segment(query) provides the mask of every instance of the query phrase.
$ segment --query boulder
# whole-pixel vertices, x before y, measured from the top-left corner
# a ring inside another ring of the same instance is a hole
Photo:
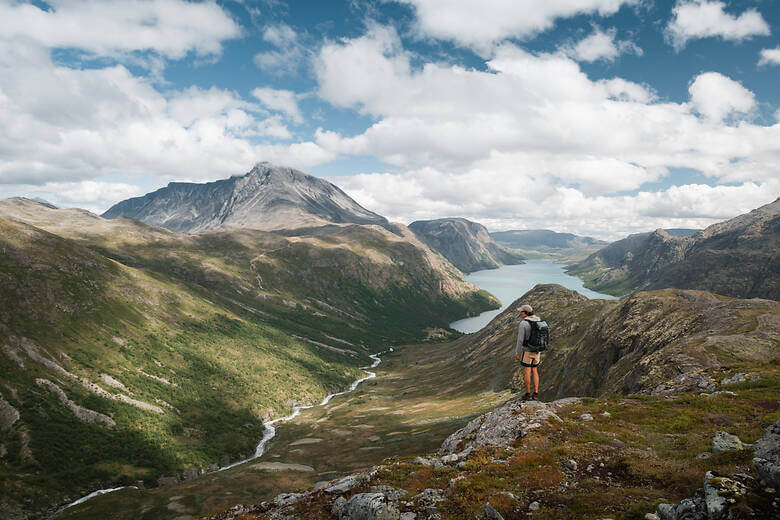
[[[358,475],[350,475],[339,480],[334,484],[324,490],[327,494],[344,494],[351,490],[359,484],[365,481],[365,477]]]
[[[386,485],[380,485],[378,486],[372,486],[369,491],[372,493],[380,493],[384,495],[388,500],[397,504],[401,499],[406,497],[409,493],[405,490],[396,488]]]
[[[728,433],[724,431],[717,431],[713,439],[712,446],[712,452],[716,453],[728,451],[741,450],[747,447],[737,436]]]
[[[298,501],[307,495],[303,493],[283,493],[276,496],[273,500],[274,505],[278,507],[282,507],[287,506],[294,503]]]
[[[400,520],[400,513],[396,505],[391,501],[382,493],[360,493],[353,496],[345,503],[341,507],[338,511],[338,516],[339,520]]]
[[[757,474],[771,487],[776,490],[780,490],[780,419],[768,428],[763,435],[754,445],[755,457],[752,461]]]
[[[474,419],[465,426],[448,437],[441,447],[440,452],[447,454],[457,453],[461,450],[473,449],[483,446],[509,446],[516,440],[525,436],[528,432],[541,427],[544,422],[552,420],[559,422],[563,421],[555,412],[562,404],[558,402],[544,403],[537,401],[524,402],[518,397],[507,402],[501,407]],[[577,401],[569,398],[565,400],[565,405],[571,404]]]

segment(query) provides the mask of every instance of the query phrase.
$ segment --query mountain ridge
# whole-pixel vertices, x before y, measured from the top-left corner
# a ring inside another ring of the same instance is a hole
[[[332,183],[291,168],[261,162],[245,174],[203,184],[179,182],[171,182],[167,186],[140,197],[131,198],[116,204],[103,213],[104,218],[128,217],[177,232],[192,233],[238,228],[260,229],[268,231],[321,225],[327,223],[388,224],[387,219],[362,207]]]
[[[494,269],[502,265],[523,263],[523,257],[496,243],[483,225],[463,218],[452,217],[425,221],[415,221],[408,226],[420,240],[433,250],[439,253],[459,269],[467,273],[485,269]]]
[[[778,245],[780,241],[780,198],[773,202],[723,222],[717,223],[692,235],[674,236],[661,229],[648,234],[636,234],[616,242],[594,253],[584,260],[567,266],[567,273],[584,278],[586,287],[605,293],[621,296],[638,289],[680,288],[705,290],[734,297],[760,297],[780,300],[780,261],[778,257]]]

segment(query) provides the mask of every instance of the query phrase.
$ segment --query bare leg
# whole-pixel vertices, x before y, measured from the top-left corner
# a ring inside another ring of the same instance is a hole
[[[527,393],[529,393],[530,395],[531,389],[530,391],[531,385],[531,367],[523,367],[524,369],[524,380]]]
[[[533,367],[532,372],[533,370],[533,374],[534,392],[538,394],[539,384],[539,376],[537,367]],[[526,386],[529,387],[528,383]],[[528,378],[525,379],[528,381]]]

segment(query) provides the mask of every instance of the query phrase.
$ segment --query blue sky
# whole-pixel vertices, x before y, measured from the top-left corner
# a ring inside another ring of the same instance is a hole
[[[773,201],[780,193],[780,3],[766,0],[572,0],[564,3],[535,0],[236,1],[190,2],[183,0],[62,0],[27,2],[0,0],[0,189],[0,196],[40,196],[63,206],[77,206],[100,212],[122,199],[147,192],[175,180],[208,181],[244,173],[260,160],[289,165],[334,182],[368,208],[405,224],[417,219],[463,216],[486,224],[490,230],[544,228],[610,238],[658,227],[703,227]]]

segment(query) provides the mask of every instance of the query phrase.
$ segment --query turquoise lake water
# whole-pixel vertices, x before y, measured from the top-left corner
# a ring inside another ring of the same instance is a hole
[[[453,328],[464,333],[472,333],[478,331],[520,297],[531,289],[537,284],[544,284],[555,283],[576,291],[585,296],[592,299],[617,299],[613,296],[599,293],[585,288],[581,279],[565,274],[563,265],[544,260],[528,260],[525,264],[504,266],[497,269],[478,271],[467,276],[465,280],[472,283],[496,296],[502,302],[502,308],[484,312],[478,316],[459,320],[449,324]]]

